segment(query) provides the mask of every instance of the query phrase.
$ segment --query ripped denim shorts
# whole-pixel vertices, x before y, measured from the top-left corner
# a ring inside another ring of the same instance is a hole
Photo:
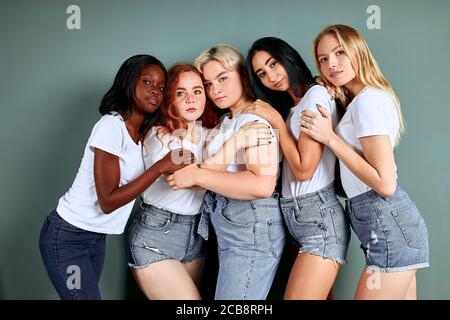
[[[381,272],[395,272],[428,267],[429,263],[428,233],[426,225],[419,211],[406,192],[398,186],[394,194],[385,198],[371,190],[347,200],[346,211],[350,218],[352,227],[361,242],[361,247],[365,254],[367,266]]]
[[[300,244],[299,253],[307,253],[319,256],[325,259],[331,259],[343,265],[346,261],[346,255],[350,238],[350,230],[349,223],[342,206],[336,197],[333,185],[331,184],[318,191],[293,198],[280,198],[281,208],[285,222],[292,236]]]
[[[174,213],[143,203],[140,210],[129,229],[128,234],[128,251],[129,261],[128,265],[132,269],[144,268],[155,262],[163,260],[172,259],[179,261],[183,263],[189,262],[206,255],[206,245],[205,241],[197,232],[200,219],[200,214],[194,215],[182,215]]]

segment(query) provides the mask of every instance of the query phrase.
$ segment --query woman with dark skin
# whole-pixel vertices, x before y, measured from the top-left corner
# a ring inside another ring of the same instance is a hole
[[[163,98],[166,82],[166,70],[160,61],[150,55],[136,55],[126,60],[118,71],[112,86],[103,98],[99,110],[103,117],[96,123],[86,146],[80,168],[72,186],[60,199],[57,208],[51,212],[44,222],[40,236],[40,251],[49,276],[61,299],[102,299],[98,285],[104,263],[106,234],[122,234],[136,198],[162,174],[176,170],[185,166],[183,162],[190,163],[191,153],[176,149],[145,171],[142,156],[142,140],[158,115],[158,110]]]

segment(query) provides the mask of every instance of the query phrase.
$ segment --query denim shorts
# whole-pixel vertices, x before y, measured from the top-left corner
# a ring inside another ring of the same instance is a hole
[[[155,262],[168,259],[173,259],[184,263],[189,262],[206,255],[206,248],[204,239],[197,234],[197,230],[200,218],[200,214],[194,215],[182,215],[174,213],[148,205],[143,203],[140,210],[129,229],[128,233],[129,267],[132,269],[144,268]]]
[[[299,244],[299,253],[308,253],[319,256],[325,259],[331,259],[341,264],[345,263],[348,246],[350,238],[350,229],[348,219],[345,214],[342,206],[336,197],[333,184],[330,185],[318,191],[307,194],[294,198],[284,198],[280,199],[282,213],[286,224],[289,231],[293,237]]]
[[[347,200],[346,210],[351,220],[351,224],[361,243],[361,247],[364,251],[367,265],[373,267],[382,272],[395,272],[428,267],[429,263],[428,233],[426,225],[420,213],[405,191],[398,186],[394,194],[385,198],[371,190]]]
[[[216,288],[215,299],[220,300],[224,299],[237,300],[257,300],[266,299],[279,264],[285,243],[285,230],[279,206],[278,193],[266,199],[250,200],[237,200],[225,197],[211,192],[207,192],[204,199],[202,215],[208,214],[216,234],[219,254],[219,271]]]

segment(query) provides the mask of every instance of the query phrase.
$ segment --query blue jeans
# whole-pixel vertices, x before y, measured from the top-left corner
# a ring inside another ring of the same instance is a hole
[[[100,291],[98,286],[104,262],[106,239],[106,234],[97,233],[84,230],[76,227],[63,220],[54,209],[47,217],[41,229],[39,246],[42,258],[47,271],[50,278],[61,299],[68,300],[74,300],[101,299]]]
[[[280,261],[285,242],[285,232],[277,195],[273,197],[264,199],[247,201],[230,199],[207,191],[204,202],[204,214],[210,214],[210,218],[216,233],[219,253],[219,271],[216,288],[215,299],[252,300],[266,299]]]

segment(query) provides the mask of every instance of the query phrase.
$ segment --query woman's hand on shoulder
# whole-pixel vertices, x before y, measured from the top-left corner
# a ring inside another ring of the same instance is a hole
[[[270,123],[273,128],[277,129],[279,126],[279,121],[283,121],[283,119],[279,112],[268,103],[260,99],[258,99],[252,103],[243,110],[242,113],[253,114],[257,115],[265,119]]]
[[[235,135],[237,143],[238,148],[246,148],[263,145],[271,144],[272,142],[273,135],[270,130],[270,126],[266,124],[262,123],[257,120],[249,122],[244,125],[237,131]]]

